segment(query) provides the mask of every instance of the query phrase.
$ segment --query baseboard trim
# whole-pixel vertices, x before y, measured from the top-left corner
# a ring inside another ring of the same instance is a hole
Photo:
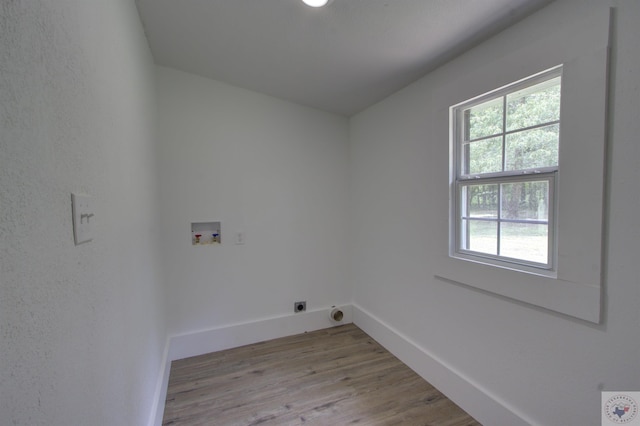
[[[166,399],[169,375],[171,362],[168,357],[170,345],[170,338],[167,337],[164,350],[155,391],[154,392],[153,404],[151,409],[151,413],[148,426],[161,426],[163,418],[164,408],[164,404]]]
[[[434,356],[414,342],[358,305],[352,305],[352,322],[373,338],[422,377],[442,392],[482,424],[501,426],[528,426],[534,423],[510,407],[486,389],[458,372],[451,366]]]
[[[499,399],[481,386],[458,372],[444,361],[439,359],[401,333],[358,305],[339,305],[344,313],[344,319],[340,324],[354,323],[422,377],[441,391],[481,423],[499,426],[528,426],[534,423]],[[329,315],[331,307],[322,309],[218,327],[206,330],[172,336],[167,339],[155,392],[149,426],[161,426],[168,384],[171,361],[273,339],[331,327],[339,324],[330,320]]]
[[[329,315],[333,307],[327,307],[310,311],[267,318],[241,323],[226,325],[210,329],[171,336],[168,339],[156,388],[149,426],[161,426],[167,392],[171,362],[176,360],[232,348],[302,333],[331,327],[352,322],[352,308],[351,304],[339,305],[344,314],[343,320],[338,323],[331,320]]]
[[[299,313],[279,316],[241,323],[226,325],[206,330],[178,335],[171,337],[170,342],[169,357],[171,361],[251,344],[278,338],[321,329],[352,322],[351,305],[339,305],[344,313],[344,319],[339,323],[334,322],[329,318],[330,307]]]

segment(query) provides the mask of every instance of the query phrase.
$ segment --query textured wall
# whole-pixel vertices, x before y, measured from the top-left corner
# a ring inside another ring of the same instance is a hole
[[[164,304],[157,282],[154,128],[154,78],[152,61],[133,1],[65,0],[2,0],[0,8],[0,423],[22,425],[104,425],[145,424],[149,415],[165,337],[161,309]],[[92,242],[74,247],[71,218],[70,193],[87,193],[95,198],[95,236]]]

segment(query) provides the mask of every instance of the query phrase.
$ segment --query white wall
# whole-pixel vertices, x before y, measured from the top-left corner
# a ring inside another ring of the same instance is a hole
[[[444,360],[450,371],[481,388],[527,423],[549,425],[600,425],[600,390],[640,390],[640,288],[637,281],[640,276],[640,229],[636,217],[640,207],[638,133],[640,54],[638,50],[640,5],[636,0],[622,0],[618,2],[558,0],[543,10],[351,119],[350,162],[351,184],[351,280],[354,286],[354,304],[423,350],[426,358]],[[617,7],[613,38],[612,86],[606,215],[604,320],[599,326],[435,278],[439,259],[448,252],[448,141],[433,138],[448,126],[448,98],[440,88],[453,85],[473,68],[483,67],[554,30],[612,5]],[[488,424],[499,424],[490,412],[470,412]]]
[[[3,1],[0,6],[0,411],[0,423],[18,425],[145,425],[151,410],[165,342],[162,289],[158,285],[158,273],[154,128],[154,67],[133,0],[45,0]],[[95,204],[95,234],[93,242],[74,247],[69,194],[73,192],[91,194]]]
[[[292,314],[294,301],[307,300],[307,310],[311,311],[350,301],[351,293],[347,278],[346,246],[348,121],[344,118],[171,69],[157,67],[159,130],[161,242],[168,299],[167,308],[170,334],[188,333]],[[191,246],[190,222],[221,221],[222,245]],[[245,245],[236,245],[234,233],[245,232]]]
[[[639,232],[636,216],[640,208],[638,133],[640,54],[637,43],[640,6],[636,0],[605,1],[558,0],[541,12],[350,120],[342,118],[173,70],[154,67],[132,1],[61,0],[54,3],[36,0],[3,2],[0,8],[0,311],[0,411],[3,421],[14,424],[145,424],[152,409],[166,332],[180,334],[254,321],[281,325],[279,317],[291,313],[293,300],[306,299],[310,310],[351,301],[373,315],[463,377],[474,383],[530,423],[599,425],[599,390],[639,389],[640,345]],[[517,49],[519,42],[611,4],[618,6],[614,41],[605,258],[605,316],[599,327],[435,279],[433,271],[447,241],[447,141],[433,140],[432,126],[449,105],[442,105],[437,90],[487,58],[499,60],[502,49]],[[94,241],[77,247],[72,243],[70,192],[85,192],[95,197],[96,233]],[[222,246],[191,247],[190,221],[222,220]],[[154,146],[156,96],[159,110],[159,147]],[[245,231],[246,244],[233,245],[233,232]],[[473,413],[489,419],[492,413]]]

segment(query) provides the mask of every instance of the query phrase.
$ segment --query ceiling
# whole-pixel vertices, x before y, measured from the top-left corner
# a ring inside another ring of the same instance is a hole
[[[298,0],[136,0],[146,34],[156,63],[323,110],[350,116],[377,102],[421,77],[430,71],[550,2],[552,0],[335,0],[324,8],[310,8]]]

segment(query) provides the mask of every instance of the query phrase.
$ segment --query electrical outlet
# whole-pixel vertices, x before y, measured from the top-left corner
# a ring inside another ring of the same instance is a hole
[[[236,236],[235,243],[235,244],[240,245],[246,244],[245,243],[245,233],[242,231],[237,231],[235,235]]]
[[[294,313],[297,313],[306,311],[306,301],[299,301],[294,303]]]

